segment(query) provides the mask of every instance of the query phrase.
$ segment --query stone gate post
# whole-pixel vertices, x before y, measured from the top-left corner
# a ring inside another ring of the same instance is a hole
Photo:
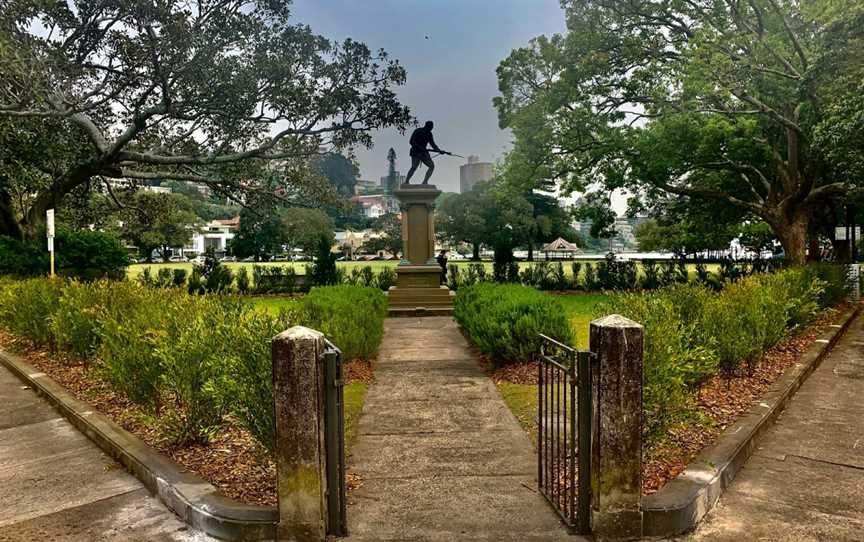
[[[324,366],[321,358],[325,347],[324,334],[301,326],[295,326],[277,335],[272,341],[273,378],[275,411],[275,446],[274,451],[277,474],[278,511],[279,515],[278,539],[302,542],[317,542],[325,540],[327,515],[326,490],[326,459],[324,429]]]
[[[598,356],[592,376],[593,405],[591,478],[592,498],[592,530],[600,539],[637,539],[642,536],[641,489],[643,351],[643,327],[637,323],[618,315],[610,315],[590,323],[590,350]]]

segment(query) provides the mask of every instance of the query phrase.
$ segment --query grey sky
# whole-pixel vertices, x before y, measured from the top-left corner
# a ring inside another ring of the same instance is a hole
[[[407,84],[397,90],[400,98],[420,121],[435,120],[435,138],[440,147],[465,156],[475,154],[485,161],[495,161],[509,148],[510,134],[498,128],[497,116],[491,101],[497,93],[496,66],[514,48],[525,45],[532,36],[564,31],[563,13],[557,0],[294,0],[294,20],[310,25],[315,32],[335,40],[349,37],[365,43],[373,50],[382,48],[404,65],[408,75]],[[376,181],[387,172],[386,153],[391,146],[395,148],[398,158],[397,168],[404,174],[409,166],[407,138],[394,130],[375,132],[375,146],[372,150],[358,149],[357,154],[362,178]],[[459,167],[465,160],[451,157],[436,158],[436,171],[432,181],[444,190],[458,191]]]

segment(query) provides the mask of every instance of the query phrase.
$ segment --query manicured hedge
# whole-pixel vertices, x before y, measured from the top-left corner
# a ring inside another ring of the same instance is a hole
[[[312,288],[308,295],[301,298],[297,317],[307,326],[322,332],[341,350],[344,358],[349,360],[357,358],[368,359],[374,355],[383,338],[383,322],[387,312],[387,301],[381,290],[371,287],[360,287],[343,285]]]
[[[535,358],[540,354],[541,341],[539,334],[544,334],[564,343],[574,344],[574,334],[563,307],[554,297],[527,286],[507,284],[480,283],[458,290],[455,302],[454,315],[457,321],[483,353],[487,355],[497,364],[515,361],[527,361]]]
[[[669,423],[693,413],[693,391],[719,371],[733,372],[745,367],[751,367],[769,349],[795,330],[811,322],[820,311],[835,305],[844,299],[847,293],[845,275],[839,266],[820,266],[786,270],[771,274],[755,275],[726,286],[721,292],[715,292],[703,286],[691,284],[680,284],[648,292],[612,293],[607,301],[596,307],[596,316],[618,313],[642,324],[645,330],[643,403],[648,436],[658,435]]]
[[[298,309],[273,317],[234,297],[190,295],[181,288],[156,289],[130,281],[99,281],[87,284],[63,279],[33,279],[18,281],[0,280],[0,326],[40,344],[64,349],[86,360],[101,378],[114,389],[151,412],[162,435],[178,443],[205,442],[229,412],[246,427],[264,448],[273,449],[272,369],[270,339],[292,325],[303,325],[323,331],[343,352],[346,360],[371,357],[379,349],[386,306],[384,294],[378,289],[343,286],[317,288],[300,301]]]

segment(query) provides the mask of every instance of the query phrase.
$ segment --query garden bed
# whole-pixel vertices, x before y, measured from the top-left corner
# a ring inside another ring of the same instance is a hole
[[[144,409],[113,391],[107,383],[99,378],[85,361],[68,354],[35,346],[29,341],[0,330],[0,346],[22,357],[28,363],[42,371],[78,399],[85,402],[123,428],[144,441],[148,445],[173,460],[189,472],[196,474],[216,487],[225,496],[245,504],[272,506],[276,504],[276,475],[274,462],[249,433],[228,417],[206,444],[174,445],[159,432],[158,421]],[[345,364],[345,403],[346,443],[350,443],[356,427],[368,386],[373,378],[373,365],[370,361],[355,360]],[[349,489],[351,476],[349,472]]]
[[[715,443],[723,431],[737,420],[759,401],[763,394],[794,365],[826,327],[838,321],[846,307],[840,306],[835,310],[829,311],[803,330],[773,346],[751,369],[741,368],[731,375],[718,374],[712,377],[694,393],[694,409],[688,419],[674,424],[667,428],[663,436],[647,444],[643,455],[643,495],[649,495],[657,491],[683,471],[700,452]],[[537,432],[537,384],[538,366],[536,362],[510,364],[498,369],[484,357],[483,367],[495,383],[511,411],[536,444]]]

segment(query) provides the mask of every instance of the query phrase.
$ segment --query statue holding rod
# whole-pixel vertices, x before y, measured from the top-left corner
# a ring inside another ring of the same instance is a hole
[[[422,161],[427,168],[426,174],[422,184],[426,185],[433,174],[435,166],[427,146],[431,146],[432,151],[445,155],[456,156],[460,156],[440,149],[435,142],[432,133],[434,126],[433,121],[428,121],[423,125],[425,126],[415,129],[410,138],[410,147],[411,167],[406,176],[405,184],[410,184],[410,180]]]

